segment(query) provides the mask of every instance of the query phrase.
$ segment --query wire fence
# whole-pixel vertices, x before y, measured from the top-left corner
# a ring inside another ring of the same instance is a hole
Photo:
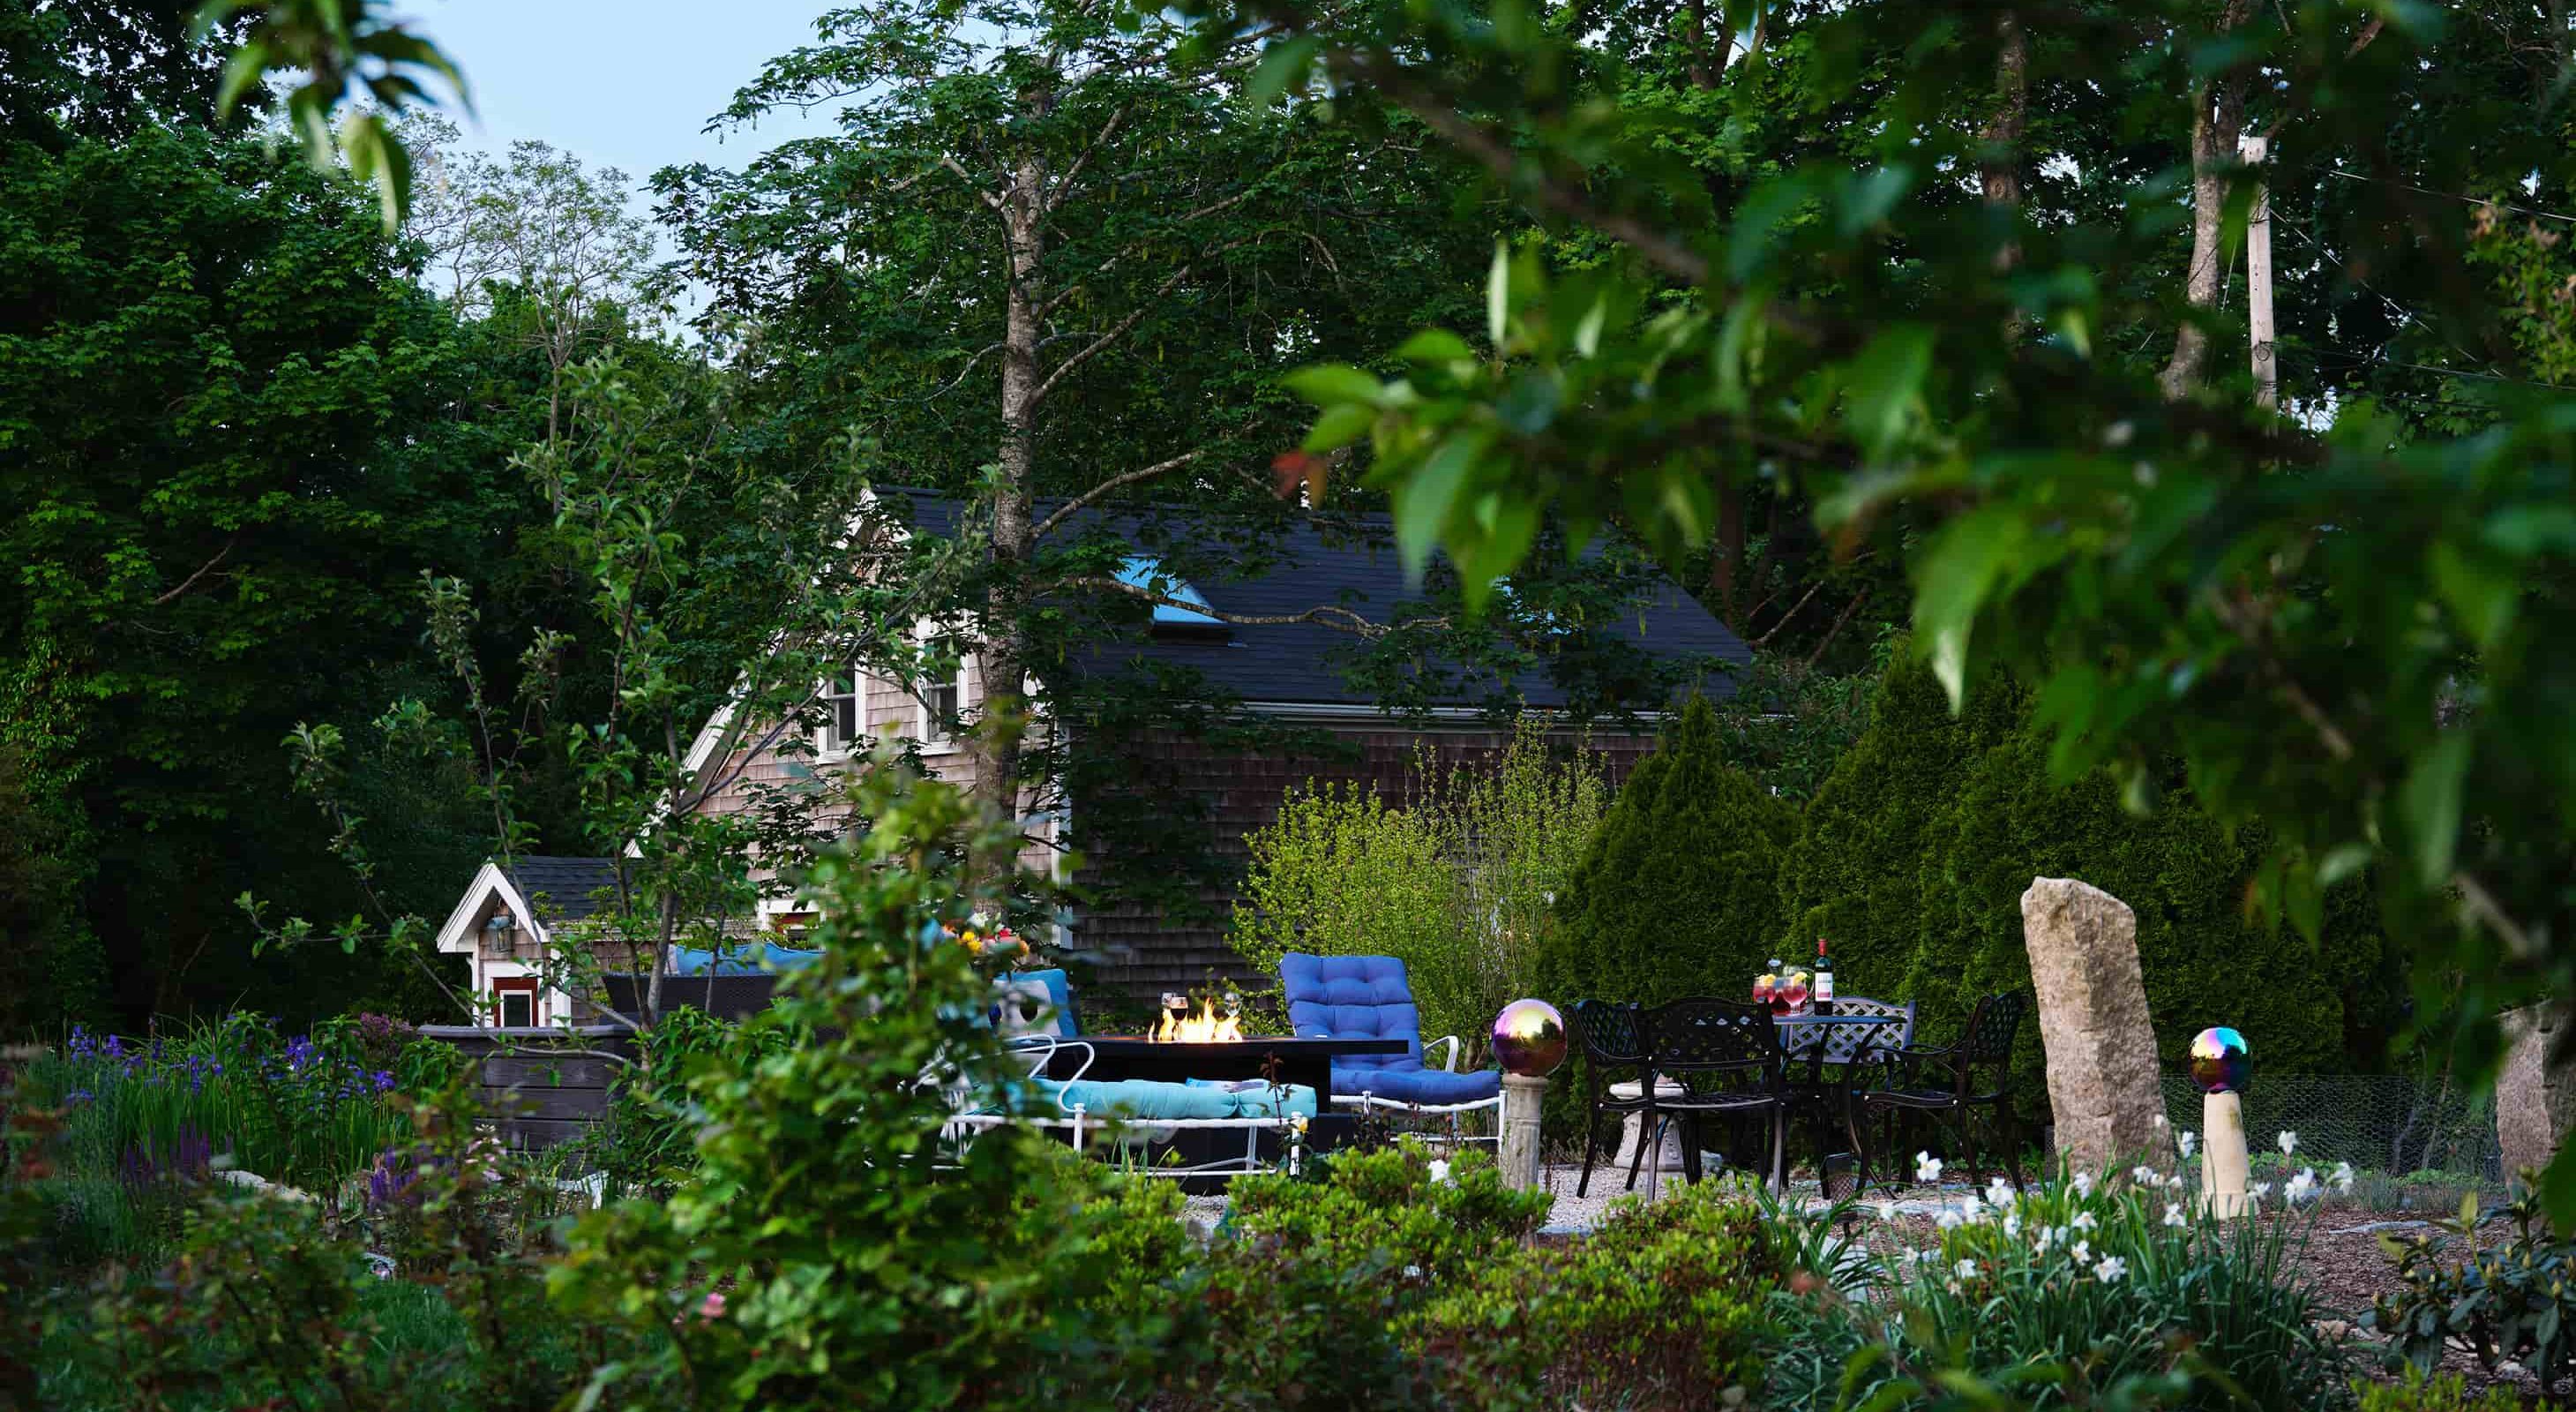
[[[2439,1173],[2491,1184],[2504,1180],[2493,1102],[2454,1084],[2407,1075],[2258,1075],[2242,1098],[2247,1140],[2256,1153],[2274,1150],[2279,1131],[2296,1132],[2298,1161],[2323,1167],[2347,1161],[2358,1171],[2396,1175]],[[2202,1095],[2186,1074],[2166,1074],[2161,1078],[2168,1120],[2176,1129],[2197,1130],[2202,1126]]]

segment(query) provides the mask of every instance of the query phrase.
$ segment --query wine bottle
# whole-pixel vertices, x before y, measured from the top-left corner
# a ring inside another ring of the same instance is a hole
[[[1828,951],[1828,941],[1819,936],[1811,993],[1813,1014],[1828,1015],[1833,1012],[1834,991],[1832,965]]]

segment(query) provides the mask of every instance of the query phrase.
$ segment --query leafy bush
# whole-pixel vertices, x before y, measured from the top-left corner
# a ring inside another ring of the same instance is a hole
[[[2467,1244],[2469,1258],[2455,1265],[2441,1258],[2448,1246],[2423,1236],[2403,1241],[2384,1235],[2381,1242],[2397,1260],[2401,1291],[2375,1300],[2371,1322],[2392,1340],[2393,1355],[2427,1372],[2439,1362],[2447,1345],[2466,1349],[2490,1370],[2506,1359],[2521,1364],[2548,1388],[2576,1373],[2576,1247],[2553,1234],[2535,1194],[2526,1188],[2505,1206],[2511,1233],[2499,1244],[2480,1247],[2476,1195],[2463,1195],[2458,1217],[2434,1223],[2450,1238]]]
[[[1622,1199],[1592,1236],[1559,1248],[1519,1249],[1479,1263],[1406,1322],[1405,1339],[1430,1365],[1430,1378],[1449,1405],[1498,1408],[1581,1406],[1701,1408],[1716,1405],[1727,1389],[1759,1386],[1758,1342],[1763,1306],[1780,1272],[1757,1204],[1713,1181],[1686,1188],[1660,1202]]]
[[[1889,1264],[1880,1297],[1861,1305],[1822,1287],[1782,1308],[1785,1343],[1772,1365],[1817,1394],[1819,1380],[1883,1392],[1888,1407],[1930,1404],[1942,1376],[1957,1375],[2024,1391],[2037,1406],[2084,1405],[2124,1386],[2133,1397],[2155,1392],[2166,1406],[2338,1407],[2348,1403],[2346,1354],[2313,1327],[2314,1299],[2287,1261],[2295,1243],[2305,1239],[2306,1220],[2216,1222],[2187,1216],[2161,1192],[2109,1191],[2082,1180],[2045,1185],[1945,1230],[1932,1248],[1904,1253]],[[1833,1354],[1846,1359],[1838,1376],[1828,1369]]]
[[[1654,754],[1641,761],[1607,812],[1562,900],[1563,925],[1539,959],[1537,993],[1565,1007],[1584,997],[1653,1003],[1717,989],[1734,994],[1736,977],[1748,986],[1765,948],[1776,945],[1779,900],[1775,877],[1796,825],[1796,810],[1725,762],[1714,711],[1695,697]]]
[[[1151,1335],[1082,1317],[1081,1298],[1115,1279],[1120,1211],[1095,1197],[1107,1174],[1061,1162],[1027,1131],[1005,1127],[961,1145],[943,1134],[954,1093],[973,1090],[992,1113],[1035,1112],[1036,1096],[1010,1082],[983,1012],[988,992],[966,949],[943,940],[941,923],[962,923],[1006,881],[1017,830],[978,813],[957,789],[884,764],[861,781],[856,803],[871,825],[847,851],[819,859],[805,886],[819,904],[819,960],[781,981],[776,1003],[744,1028],[786,1030],[786,1041],[745,1067],[703,1066],[687,1083],[697,1151],[688,1177],[666,1200],[628,1201],[584,1219],[550,1281],[564,1308],[629,1328],[643,1351],[595,1375],[601,1395],[628,1402],[658,1386],[685,1387],[693,1406],[712,1407],[1109,1406],[1136,1378]]]
[[[608,1106],[601,1119],[568,1146],[567,1159],[603,1178],[607,1195],[665,1195],[682,1180],[693,1150],[693,1127],[687,1107],[687,1084],[691,1075],[712,1064],[746,1069],[783,1046],[790,1032],[778,1027],[744,1027],[684,1005],[669,1012],[638,1038],[638,1065],[619,1073],[612,1082]]]
[[[1559,925],[1556,904],[1610,800],[1602,759],[1582,747],[1557,751],[1539,721],[1526,720],[1501,753],[1472,765],[1421,752],[1402,807],[1349,785],[1292,789],[1275,822],[1246,836],[1251,865],[1234,912],[1232,946],[1256,971],[1273,975],[1283,952],[1392,955],[1405,961],[1427,1035],[1457,1034],[1475,1049],[1501,1006],[1534,991],[1536,960]]]

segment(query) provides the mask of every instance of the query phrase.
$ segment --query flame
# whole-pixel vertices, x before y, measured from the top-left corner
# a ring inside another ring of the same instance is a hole
[[[1154,1041],[1184,1043],[1239,1042],[1244,1038],[1238,1016],[1218,1016],[1213,1000],[1201,998],[1196,1014],[1177,1018],[1168,1011],[1164,1012],[1153,1035]]]

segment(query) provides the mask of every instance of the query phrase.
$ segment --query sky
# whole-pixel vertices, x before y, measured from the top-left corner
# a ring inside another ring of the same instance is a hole
[[[768,59],[813,40],[812,21],[831,0],[408,0],[397,8],[456,61],[471,85],[477,118],[456,114],[466,144],[498,153],[522,138],[545,140],[595,166],[617,166],[640,184],[662,165],[699,161],[736,168],[778,141],[831,130],[828,114],[774,116],[752,129],[710,135],[700,129]]]

